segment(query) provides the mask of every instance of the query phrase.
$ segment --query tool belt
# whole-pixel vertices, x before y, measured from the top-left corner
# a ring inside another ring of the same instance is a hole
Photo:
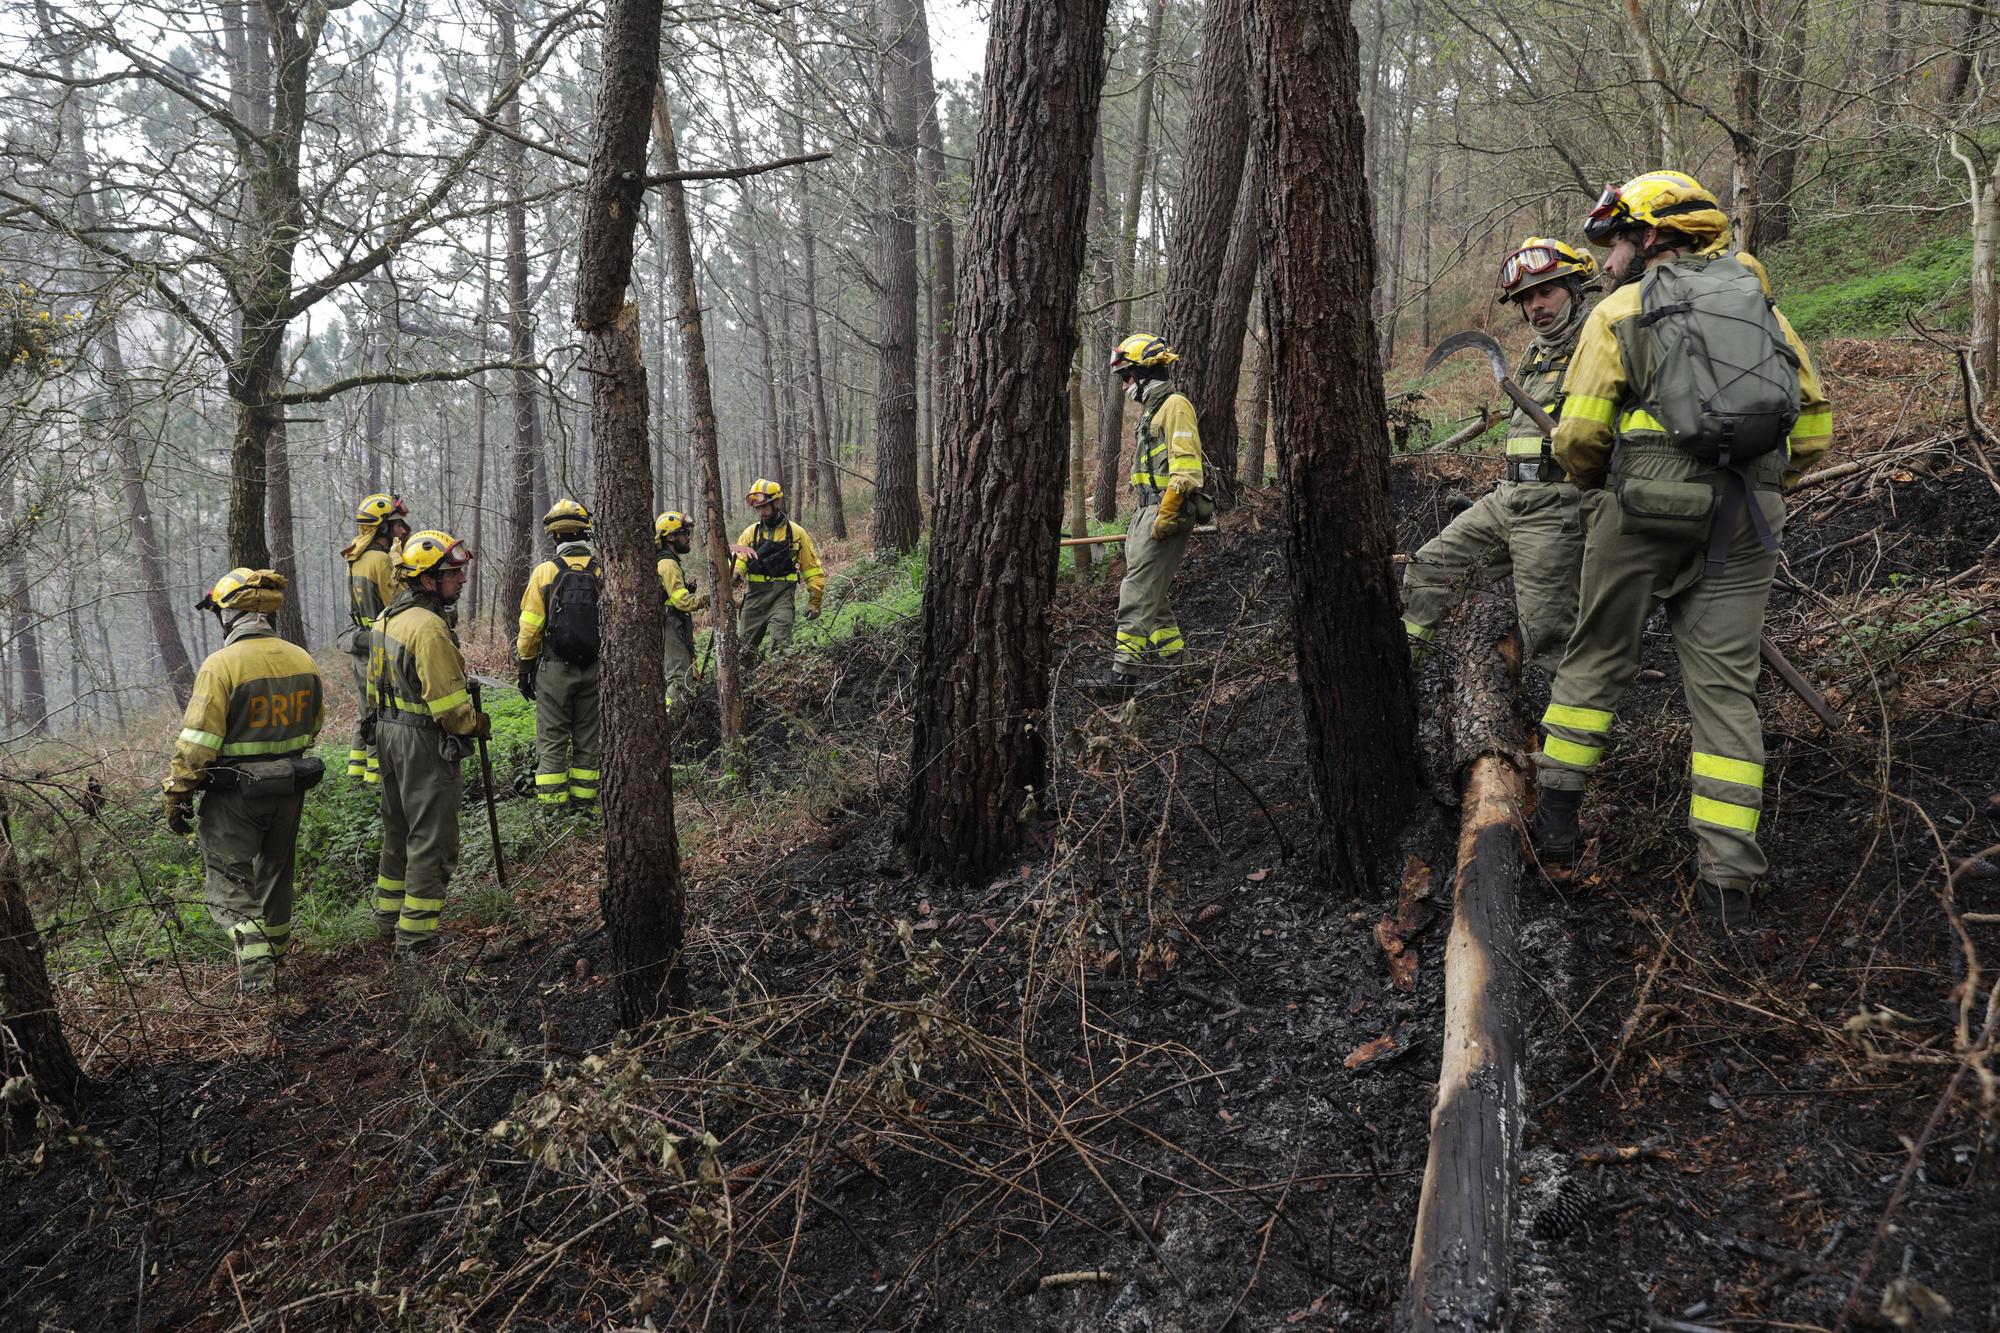
[[[1523,482],[1560,483],[1568,480],[1566,472],[1551,454],[1545,453],[1538,458],[1517,458],[1509,459],[1506,466],[1506,479],[1511,482]]]
[[[283,797],[308,791],[318,784],[324,776],[324,763],[317,755],[301,755],[223,765],[212,765],[204,769],[198,788],[207,792],[231,792],[247,798]]]

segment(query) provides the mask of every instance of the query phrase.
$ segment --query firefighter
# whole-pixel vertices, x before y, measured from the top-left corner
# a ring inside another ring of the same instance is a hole
[[[796,587],[802,579],[808,586],[807,620],[818,618],[827,582],[811,535],[786,518],[780,483],[760,477],[752,485],[745,499],[756,517],[731,547],[736,575],[748,583],[737,627],[745,669],[755,666],[768,633],[773,651],[782,651],[791,641],[796,611]]]
[[[698,684],[695,665],[693,616],[709,608],[709,597],[696,591],[694,582],[685,574],[681,561],[691,550],[694,528],[691,520],[680,511],[668,511],[658,516],[655,527],[658,558],[656,568],[665,605],[665,645],[664,650],[666,689],[665,705],[670,718],[677,707],[684,709],[692,703]]]
[[[373,623],[395,594],[395,563],[402,541],[409,535],[408,510],[398,496],[379,492],[362,499],[355,512],[356,536],[340,553],[349,566],[350,618],[349,647],[360,705],[356,718],[367,717],[366,692]],[[347,777],[379,784],[379,763],[373,748],[358,734],[348,753]]]
[[[598,795],[602,750],[597,602],[602,572],[591,547],[590,513],[578,502],[565,498],[555,503],[543,518],[544,530],[555,544],[555,555],[534,568],[522,594],[517,645],[517,684],[522,694],[536,702],[537,773],[535,794],[544,809],[558,809],[573,803],[583,810],[594,809]]]
[[[377,621],[369,684],[382,777],[383,842],[378,867],[376,910],[378,936],[394,941],[397,958],[410,959],[435,950],[445,890],[457,862],[462,786],[457,765],[491,729],[490,718],[472,707],[462,655],[448,619],[465,584],[472,551],[447,533],[427,529],[407,538],[397,564],[398,594]]]
[[[1605,190],[1584,228],[1615,288],[1590,315],[1571,363],[1555,456],[1581,490],[1586,536],[1577,624],[1555,679],[1536,762],[1541,798],[1532,828],[1538,857],[1560,868],[1576,855],[1581,798],[1609,738],[1616,706],[1639,667],[1642,629],[1656,605],[1664,605],[1692,718],[1690,826],[1699,844],[1697,902],[1706,921],[1726,932],[1746,924],[1767,862],[1756,838],[1762,808],[1764,749],[1754,697],[1762,620],[1776,567],[1785,509],[1781,494],[1822,457],[1832,439],[1832,411],[1806,348],[1771,300],[1763,270],[1750,255],[1725,256],[1731,228],[1714,195],[1684,173],[1656,170]]]
[[[201,792],[198,839],[205,870],[204,896],[211,918],[229,935],[244,995],[272,990],[291,930],[294,857],[304,794],[323,774],[322,761],[308,753],[323,720],[323,682],[311,655],[276,636],[271,619],[280,607],[287,581],[274,571],[237,568],[220,578],[196,608],[213,612],[225,636],[223,646],[202,662],[163,786],[167,825],[178,835],[190,831],[196,791]]]
[[[1135,506],[1125,540],[1125,573],[1119,589],[1116,636],[1109,673],[1096,684],[1098,694],[1118,698],[1135,693],[1146,665],[1179,666],[1185,643],[1170,604],[1170,584],[1185,554],[1192,526],[1213,515],[1213,504],[1203,492],[1204,462],[1195,407],[1168,383],[1169,368],[1180,357],[1162,338],[1138,332],[1120,341],[1109,362],[1128,398],[1142,406],[1132,483]]]
[[[1421,651],[1432,639],[1438,624],[1476,580],[1482,586],[1512,575],[1525,657],[1551,672],[1559,661],[1574,623],[1583,540],[1575,487],[1569,483],[1534,420],[1518,405],[1507,426],[1505,478],[1416,553],[1405,577],[1403,623],[1414,650]],[[1586,295],[1600,290],[1594,259],[1557,239],[1529,236],[1503,260],[1498,273],[1498,302],[1516,304],[1534,336],[1513,378],[1553,417],[1560,417],[1563,380],[1586,316]]]

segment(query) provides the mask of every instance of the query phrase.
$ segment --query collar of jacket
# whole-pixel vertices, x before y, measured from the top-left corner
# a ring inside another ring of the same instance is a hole
[[[1149,412],[1157,408],[1160,401],[1175,391],[1167,378],[1161,378],[1147,383],[1140,396],[1140,403]]]
[[[595,557],[589,541],[585,540],[573,540],[559,543],[555,549],[556,557],[563,558],[581,556],[587,558]]]
[[[405,584],[382,613],[384,618],[413,606],[422,607],[442,617],[447,617],[447,609],[437,595],[419,589],[412,584]]]
[[[225,647],[243,638],[275,636],[275,630],[267,615],[261,613],[246,613],[234,622],[225,632]]]

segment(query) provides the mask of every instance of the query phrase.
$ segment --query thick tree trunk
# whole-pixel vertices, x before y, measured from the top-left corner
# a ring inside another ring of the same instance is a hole
[[[1186,135],[1187,153],[1167,256],[1168,277],[1160,332],[1182,357],[1176,373],[1196,408],[1211,484],[1219,496],[1228,497],[1234,476],[1236,379],[1240,366],[1243,310],[1248,292],[1234,311],[1221,310],[1223,272],[1233,246],[1234,222],[1257,217],[1254,205],[1239,209],[1249,128],[1243,19],[1246,0],[1207,0],[1201,31],[1201,51]],[[1244,248],[1254,277],[1255,243]]]
[[[1957,116],[1966,100],[1975,66],[1979,60],[1981,39],[1990,11],[1982,6],[1968,5],[1964,11],[1960,34],[1955,44],[1955,50],[1948,65],[1944,89],[1940,101],[1940,112],[1948,118]]]
[[[1205,455],[1220,477],[1212,486],[1220,503],[1232,503],[1238,489],[1237,464],[1239,441],[1237,407],[1250,308],[1260,261],[1264,192],[1259,163],[1253,154],[1245,169],[1232,228],[1230,246],[1218,284],[1209,353],[1197,379],[1187,381],[1201,393],[1200,422]]]
[[[993,873],[1019,846],[1025,801],[1046,779],[1051,651],[1048,618],[1056,577],[1067,437],[1064,399],[1048,389],[1063,382],[1075,351],[1074,307],[1086,236],[1089,158],[1103,77],[1104,0],[999,0],[992,15],[958,311],[962,352],[948,386],[944,421],[945,467],[929,549],[918,678],[925,681],[914,726],[907,836],[918,869],[968,881]]]
[[[1083,380],[1080,358],[1073,360],[1068,381],[1069,428],[1071,437],[1068,510],[1068,526],[1071,537],[1088,536],[1088,515],[1086,503],[1086,477],[1088,458],[1088,441],[1082,389]],[[1085,545],[1072,548],[1077,580],[1082,583],[1089,583],[1093,564],[1093,548]],[[1083,346],[1089,345],[1080,339]]]
[[[879,165],[881,194],[876,221],[882,289],[877,343],[875,550],[896,556],[915,549],[921,531],[916,452],[916,330],[918,289],[915,223],[918,139],[925,110],[917,72],[916,12],[923,0],[878,0],[879,38],[883,52],[884,101]]]
[[[62,1030],[46,968],[42,943],[21,880],[6,809],[4,788],[0,788],[0,1030],[0,1086],[24,1076],[33,1080],[30,1096],[9,1102],[7,1119],[0,1123],[0,1152],[11,1152],[33,1132],[37,1101],[44,1102],[72,1118],[81,1110],[85,1081]]]
[[[1765,153],[1759,173],[1755,245],[1761,251],[1788,238],[1793,220],[1792,196],[1798,163],[1806,39],[1806,5],[1804,0],[1787,0],[1779,7],[1774,67],[1767,84],[1767,104],[1760,110]]]
[[[1642,0],[1622,0],[1631,32],[1637,43],[1643,73],[1647,83],[1644,96],[1653,107],[1655,118],[1654,161],[1681,162],[1678,103],[1669,92],[1666,68],[1643,7]]]
[[[1151,8],[1141,63],[1131,156],[1123,201],[1122,221],[1115,252],[1113,282],[1121,299],[1109,314],[1106,326],[1110,331],[1097,362],[1099,400],[1098,457],[1094,486],[1095,516],[1106,523],[1116,517],[1120,489],[1125,397],[1121,386],[1108,367],[1116,342],[1133,331],[1129,326],[1135,278],[1134,260],[1149,159],[1155,76],[1159,62],[1166,0],[1156,0]]]
[[[742,696],[736,623],[729,611],[734,597],[733,560],[729,552],[728,517],[721,480],[718,432],[694,262],[693,246],[684,185],[670,181],[659,188],[665,207],[665,233],[661,241],[676,293],[678,326],[693,449],[702,492],[705,541],[710,563],[711,596],[715,609],[713,632],[721,737],[725,747],[733,746],[741,734]],[[676,138],[663,88],[654,96],[652,111],[662,173],[680,171]]]
[[[294,512],[287,422],[279,414],[267,444],[267,515],[270,538],[272,566],[293,588],[281,604],[276,623],[280,636],[303,647],[307,644],[308,628],[304,613],[304,588],[300,585],[294,534]]]
[[[921,160],[928,221],[931,269],[927,326],[929,350],[926,366],[931,422],[920,443],[926,462],[925,494],[935,503],[937,479],[928,474],[940,465],[944,386],[950,372],[954,343],[951,322],[955,298],[956,266],[954,223],[943,193],[944,154],[925,5],[919,4],[916,11],[917,36],[921,45],[918,78],[925,110],[920,132]]]
[[[1298,0],[1281,14],[1258,7],[1252,20],[1259,139],[1267,173],[1267,213],[1277,445],[1288,513],[1288,567],[1320,841],[1321,880],[1350,896],[1370,892],[1392,849],[1417,783],[1413,693],[1392,565],[1388,432],[1376,340],[1368,313],[1374,253],[1363,180],[1356,41],[1345,4],[1334,0]]]
[[[685,911],[674,816],[661,644],[663,623],[653,549],[646,378],[637,305],[627,300],[636,224],[643,205],[649,123],[659,80],[661,0],[609,0],[605,12],[597,119],[583,199],[575,318],[591,387],[598,545],[605,572],[601,693],[605,736],[604,778],[605,854],[601,906],[611,942],[621,1026],[636,1027],[681,1001]]]

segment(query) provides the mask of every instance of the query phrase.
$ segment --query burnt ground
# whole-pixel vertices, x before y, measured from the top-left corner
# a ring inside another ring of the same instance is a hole
[[[0,1225],[0,1313],[12,1326],[82,1328],[722,1326],[1183,1329],[1388,1326],[1405,1271],[1438,1052],[1454,810],[1427,800],[1412,821],[1401,872],[1363,903],[1315,887],[1301,848],[1311,824],[1275,507],[1252,504],[1195,547],[1176,587],[1194,665],[1128,710],[1096,709],[1074,687],[1101,665],[1113,587],[1068,588],[1058,609],[1057,767],[1038,848],[988,887],[951,889],[907,875],[893,843],[915,667],[911,629],[880,630],[761,684],[745,774],[696,773],[681,793],[691,876],[693,1011],[637,1038],[615,1040],[587,839],[537,865],[521,922],[460,936],[443,968],[409,979],[369,951],[304,959],[287,1000],[206,1053],[198,1042],[102,1069],[89,1121],[38,1157],[10,1161]],[[1991,603],[2000,578],[1975,566],[2000,512],[1983,479],[1936,457],[1812,494],[1786,539],[1799,587],[1775,598],[1770,628],[1858,722],[1832,739],[1783,695],[1766,693],[1774,886],[1748,945],[1718,949],[1686,916],[1685,715],[1662,633],[1585,817],[1599,839],[1576,884],[1525,887],[1521,954],[1531,994],[1527,1188],[1515,1276],[1524,1328],[1833,1327],[1852,1277],[1870,1262],[1860,1324],[1875,1321],[1889,1281],[1927,1329],[2000,1327],[2000,1226],[1973,1081],[1942,1110],[1880,1246],[1874,1243],[1908,1158],[1953,1074],[1954,987],[1970,955],[1993,967],[1993,925],[1966,924],[1972,954],[1956,946],[1941,897],[1945,866],[2000,840]],[[1396,469],[1406,550],[1441,522],[1455,466],[1425,459]],[[1954,881],[1960,913],[2000,911],[2000,877],[1975,864]]]

